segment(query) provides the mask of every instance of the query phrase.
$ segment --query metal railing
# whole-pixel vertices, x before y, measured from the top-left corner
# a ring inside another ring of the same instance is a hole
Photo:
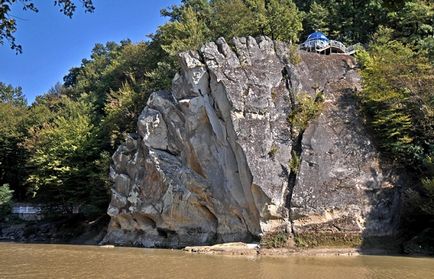
[[[13,214],[39,214],[42,212],[42,208],[39,206],[21,205],[15,205],[13,206],[12,206],[11,210]]]
[[[338,41],[332,40],[330,40],[329,43],[331,48],[333,48],[338,49],[344,53],[348,52],[347,51],[347,50],[344,44]]]
[[[318,43],[314,41],[307,41],[304,43],[300,45],[300,49],[303,49],[308,51],[312,51],[320,53],[331,53],[336,52],[345,54],[349,55],[353,54],[357,51],[356,50],[355,46],[346,47],[343,43],[334,40],[330,40],[327,44],[322,43],[324,42]]]

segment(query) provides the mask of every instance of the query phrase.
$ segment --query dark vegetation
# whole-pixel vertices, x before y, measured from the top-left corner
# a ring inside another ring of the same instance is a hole
[[[89,59],[83,59],[81,65],[70,69],[62,84],[57,84],[45,94],[38,97],[33,104],[28,105],[20,88],[0,83],[0,164],[1,208],[10,200],[12,190],[14,200],[61,204],[67,211],[73,204],[81,206],[82,212],[91,215],[104,214],[109,200],[109,188],[108,175],[110,156],[127,133],[135,131],[136,120],[150,93],[156,90],[170,88],[171,79],[178,69],[177,52],[199,48],[203,43],[221,37],[266,35],[274,39],[296,43],[314,30],[322,31],[331,37],[349,44],[361,43],[367,49],[358,53],[364,89],[358,96],[361,108],[382,152],[400,168],[407,170],[413,181],[404,192],[406,199],[404,221],[416,232],[434,224],[434,40],[434,3],[429,0],[377,1],[291,0],[183,0],[181,5],[168,8],[160,12],[169,19],[144,42],[134,43],[128,40],[117,43],[96,44]],[[17,24],[9,16],[10,6],[19,2],[27,9],[36,10],[31,1],[0,1],[0,45],[7,41],[14,50],[21,51],[13,36]],[[55,1],[68,17],[76,10],[67,4],[74,1]],[[86,11],[93,11],[92,1],[83,1]],[[315,114],[315,110],[308,110],[307,114]],[[304,123],[302,118],[299,124],[301,130]]]

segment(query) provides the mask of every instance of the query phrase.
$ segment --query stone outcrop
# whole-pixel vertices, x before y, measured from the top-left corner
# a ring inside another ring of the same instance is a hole
[[[294,233],[348,232],[368,236],[393,235],[396,229],[399,200],[398,189],[399,182],[391,169],[383,166],[356,110],[354,93],[358,90],[359,82],[353,59],[348,56],[327,56],[291,51],[288,45],[263,37],[235,38],[229,45],[223,38],[207,44],[198,50],[180,54],[181,72],[174,78],[171,92],[160,91],[152,94],[137,123],[137,134],[130,134],[114,155],[110,175],[113,182],[112,199],[108,210],[111,220],[104,242],[109,243],[150,247],[176,247],[227,242],[257,240],[265,233],[279,231]],[[320,93],[325,97],[321,112],[304,131],[295,131],[287,118],[297,106],[297,94],[308,94],[314,98]],[[300,157],[299,169],[290,168],[290,161]],[[294,65],[295,55],[301,55],[301,62]]]

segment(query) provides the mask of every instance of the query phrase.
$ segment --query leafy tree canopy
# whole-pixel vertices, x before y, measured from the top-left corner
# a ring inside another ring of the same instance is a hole
[[[14,87],[11,85],[7,85],[4,83],[0,82],[0,102],[4,104],[8,103],[19,106],[26,106],[27,102],[23,93],[21,87]]]

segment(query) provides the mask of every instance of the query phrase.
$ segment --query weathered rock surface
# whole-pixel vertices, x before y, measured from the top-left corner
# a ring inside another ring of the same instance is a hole
[[[131,134],[115,153],[110,175],[114,183],[111,203],[108,210],[111,220],[104,242],[125,245],[136,245],[148,247],[181,247],[192,245],[254,240],[270,231],[305,232],[352,232],[368,236],[389,235],[395,233],[398,201],[397,181],[390,169],[384,169],[355,108],[354,93],[360,85],[352,58],[345,56],[323,56],[301,52],[302,63],[293,66],[288,45],[264,38],[235,38],[230,45],[222,39],[205,45],[199,50],[180,54],[182,70],[174,79],[171,92],[157,92],[152,94],[138,121],[136,134]],[[296,105],[296,95],[304,92],[313,96],[322,91],[325,97],[324,109],[317,119],[313,120],[304,134],[295,136],[287,117]],[[301,157],[300,172],[290,172],[289,163],[297,150]]]
[[[300,234],[305,232],[316,233],[354,233],[369,236],[389,236],[396,233],[399,216],[399,194],[398,187],[401,183],[402,178],[395,173],[392,167],[381,161],[375,147],[369,137],[367,131],[358,115],[354,91],[358,90],[360,81],[355,71],[350,70],[345,72],[340,79],[325,83],[324,87],[320,89],[324,94],[325,98],[324,107],[318,118],[312,121],[304,133],[301,142],[301,164],[292,193],[290,206],[294,232]],[[315,63],[307,62],[308,67],[315,67]]]

